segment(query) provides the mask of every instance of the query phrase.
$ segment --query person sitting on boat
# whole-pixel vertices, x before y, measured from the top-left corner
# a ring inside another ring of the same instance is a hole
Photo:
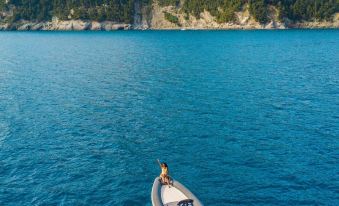
[[[169,173],[167,164],[165,163],[166,162],[160,163],[159,159],[158,162],[160,166],[161,170],[160,179],[162,183],[163,184],[170,185],[170,178],[168,174]]]

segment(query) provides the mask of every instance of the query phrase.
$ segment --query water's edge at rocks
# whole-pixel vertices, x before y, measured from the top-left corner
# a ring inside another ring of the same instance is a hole
[[[36,22],[22,21],[11,24],[7,23],[0,24],[0,31],[11,31],[15,30],[22,31],[84,31],[88,30],[93,31],[103,31],[126,30],[176,30],[180,29],[195,30],[219,30],[236,29],[240,30],[263,29],[278,29],[301,28],[317,29],[320,28],[339,28],[339,22],[303,22],[299,23],[289,24],[278,22],[273,21],[268,24],[264,25],[250,23],[248,24],[239,24],[231,23],[220,25],[213,25],[187,26],[181,27],[177,26],[169,27],[170,26],[158,27],[160,26],[153,27],[150,25],[140,25],[120,23],[113,22],[109,21],[99,22],[94,21],[74,20],[70,20],[66,21],[58,21]]]

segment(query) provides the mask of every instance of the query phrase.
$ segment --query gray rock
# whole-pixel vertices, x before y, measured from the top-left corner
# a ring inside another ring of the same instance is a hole
[[[33,24],[31,27],[31,30],[38,31],[38,30],[42,30],[43,26],[44,28],[44,23],[35,23],[37,24]]]
[[[4,23],[6,24],[0,24],[0,31],[8,30],[10,26],[8,23]]]

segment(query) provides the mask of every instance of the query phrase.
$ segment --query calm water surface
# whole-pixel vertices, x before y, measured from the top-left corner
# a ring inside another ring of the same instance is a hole
[[[291,30],[287,31],[214,31],[94,32],[0,32],[0,205],[150,205],[150,194],[153,181],[160,171],[155,161],[158,157],[169,164],[171,174],[194,192],[207,205],[339,205],[339,30]]]

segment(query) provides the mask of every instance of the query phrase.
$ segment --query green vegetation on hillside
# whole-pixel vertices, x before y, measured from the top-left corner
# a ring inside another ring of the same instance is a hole
[[[179,20],[177,16],[175,16],[168,12],[164,12],[165,18],[167,20],[172,23],[176,24],[176,25],[180,26]]]
[[[262,24],[264,24],[268,22],[268,6],[265,0],[254,0],[256,1],[251,0],[249,6],[249,11],[252,16],[258,21]]]
[[[320,20],[330,20],[334,13],[339,12],[339,0],[283,0],[279,1],[277,0],[273,1],[275,6],[276,4],[279,9],[281,18],[288,18],[292,20],[298,21],[303,20],[311,20],[315,19]]]
[[[218,21],[223,22],[229,21],[233,21],[235,16],[234,17],[234,12],[239,11],[245,3],[245,1],[239,0],[186,0],[184,3],[183,8],[186,13],[192,14],[196,17],[199,18],[201,13],[205,10],[209,11],[212,15],[217,17]]]
[[[134,0],[10,0],[8,4],[15,6],[13,20],[14,21],[21,19],[34,21],[38,21],[51,20],[53,16],[63,20],[68,19],[86,19],[100,21],[106,20],[120,22],[130,23],[133,21],[134,5]],[[4,4],[5,0],[0,0],[0,5]]]
[[[157,0],[160,6],[166,6],[170,5],[182,7],[182,11],[186,13],[186,17],[190,14],[199,18],[201,13],[205,10],[209,11],[216,18],[218,22],[231,22],[236,20],[235,16],[235,12],[243,10],[248,6],[250,13],[255,19],[261,23],[268,23],[269,6],[273,6],[277,8],[279,12],[279,18],[283,19],[287,18],[293,21],[312,20],[330,20],[334,14],[339,11],[339,0]],[[9,0],[6,4],[6,0],[0,0],[0,11],[12,9],[14,14],[9,21],[25,20],[36,21],[44,21],[51,20],[53,16],[63,20],[70,19],[78,19],[102,21],[106,20],[111,21],[129,23],[133,22],[134,10],[134,5],[136,2],[142,5],[150,5],[153,0]],[[174,17],[165,14],[166,18],[173,23],[176,21]]]
[[[160,6],[170,6],[168,5],[178,6],[180,4],[180,0],[158,0]]]
[[[268,20],[268,10],[269,6],[274,6],[278,8],[279,14],[280,19],[288,18],[293,21],[310,20],[327,20],[331,18],[333,14],[339,11],[339,0],[186,0],[184,3],[183,8],[186,13],[191,14],[198,18],[199,18],[201,13],[205,10],[209,11],[213,16],[216,16],[219,22],[223,22],[234,21],[234,13],[238,11],[242,10],[245,5],[249,5],[249,10],[252,16],[258,21],[265,24]]]

